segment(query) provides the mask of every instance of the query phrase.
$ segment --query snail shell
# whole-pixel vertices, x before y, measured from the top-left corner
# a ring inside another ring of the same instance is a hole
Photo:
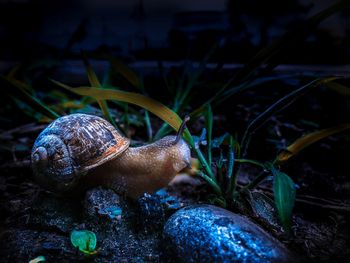
[[[78,180],[90,170],[116,157],[125,151],[129,146],[129,140],[119,134],[117,130],[107,121],[97,116],[82,114],[72,114],[57,119],[41,132],[34,144],[31,156],[33,172],[36,178],[44,185],[48,188],[55,191],[66,191],[72,189],[76,184]]]

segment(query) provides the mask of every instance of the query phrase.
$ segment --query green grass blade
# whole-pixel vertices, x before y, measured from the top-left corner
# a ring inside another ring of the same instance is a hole
[[[146,109],[144,115],[144,120],[147,130],[148,140],[151,141],[152,141],[153,136],[153,132],[151,122],[149,115],[149,113]],[[144,95],[146,95],[144,83],[144,79],[142,74],[139,80],[139,88]]]
[[[196,109],[192,111],[190,115],[192,119],[194,119],[202,115],[205,110],[205,105],[210,104],[214,108],[222,103],[234,95],[244,91],[273,81],[286,79],[293,78],[300,78],[300,74],[293,74],[291,75],[271,77],[262,77],[254,79],[251,81],[242,83],[238,85],[232,86],[230,85],[232,84],[230,80],[217,92],[212,96],[206,102]]]
[[[283,163],[287,161],[291,158],[296,155],[305,148],[318,141],[322,139],[340,132],[350,129],[350,123],[345,123],[347,124],[344,124],[329,128],[314,132],[306,135],[296,140],[295,142],[288,146],[286,150],[281,152],[277,157],[275,162],[279,164]]]
[[[144,116],[145,122],[147,129],[148,140],[151,141],[152,141],[153,133],[152,127],[149,115],[149,112],[147,111],[145,111]]]
[[[289,176],[273,167],[272,166],[271,170],[274,177],[273,186],[274,198],[279,218],[284,228],[288,231],[290,230],[292,213],[295,201],[295,197],[296,193],[295,186],[293,180]]]
[[[184,102],[191,91],[201,75],[202,75],[206,68],[206,66],[210,59],[218,48],[220,44],[219,42],[216,42],[209,50],[205,56],[201,61],[199,64],[198,68],[192,73],[188,72],[184,72],[190,77],[187,84],[185,90],[182,91],[182,95],[179,100],[180,102],[180,108],[184,107],[182,106],[183,102]]]
[[[213,119],[213,113],[210,104],[208,104],[207,107],[207,111],[205,116],[206,132],[207,130],[206,136],[207,134],[207,149],[208,163],[211,168],[212,162],[212,137]]]
[[[204,71],[209,60],[213,55],[220,45],[219,41],[213,45],[199,64],[198,68],[194,72],[190,72],[189,67],[186,63],[184,70],[174,97],[174,107],[172,108],[175,112],[179,112],[188,105],[189,99],[190,94],[199,78]],[[169,130],[164,123],[156,134],[154,139],[158,139],[164,136]],[[188,75],[188,80],[185,85],[185,79]]]
[[[60,117],[61,116],[51,109],[41,101],[37,98],[30,94],[30,93],[26,91],[31,89],[24,83],[14,79],[5,77],[4,76],[0,76],[0,81],[4,84],[0,85],[5,88],[7,93],[24,102],[37,111],[51,119],[55,119]],[[10,87],[15,87],[15,89],[14,89]]]
[[[229,183],[228,189],[227,192],[229,194],[235,191],[237,181],[236,183],[237,178],[235,173],[234,177],[233,174],[235,158],[234,147],[233,143],[230,143],[228,151],[228,155],[227,157],[228,161],[227,168],[227,172],[226,176]]]
[[[302,95],[307,91],[312,88],[316,87],[329,81],[332,81],[337,78],[331,77],[327,78],[314,80],[300,88],[291,92],[280,99],[269,107],[249,124],[245,132],[241,144],[243,157],[245,155],[249,145],[250,139],[254,132],[260,127],[274,114],[292,104],[296,99]]]
[[[200,171],[198,171],[197,175],[204,179],[213,189],[216,194],[220,196],[222,195],[222,192],[220,187],[215,180],[214,180],[210,177],[207,176],[207,175]]]
[[[90,84],[92,86],[96,88],[103,89],[103,88],[97,77],[91,65],[85,56],[84,57],[84,63],[87,73]],[[111,115],[106,101],[102,100],[97,100],[98,104],[100,107],[104,116],[114,127],[118,128],[118,127],[115,121],[112,117]]]

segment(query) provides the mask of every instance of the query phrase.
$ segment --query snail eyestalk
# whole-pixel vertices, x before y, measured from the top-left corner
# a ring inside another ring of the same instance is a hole
[[[183,133],[186,127],[186,123],[190,120],[190,116],[188,115],[186,115],[177,133],[176,140],[175,138],[174,144],[177,144],[182,136]]]

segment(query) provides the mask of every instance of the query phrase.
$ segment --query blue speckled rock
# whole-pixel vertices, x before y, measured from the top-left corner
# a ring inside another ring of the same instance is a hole
[[[180,210],[170,217],[165,226],[163,234],[164,241],[169,258],[176,258],[176,261],[191,262],[291,262],[296,262],[296,259],[292,257],[283,245],[245,217],[234,214],[224,209],[209,205],[195,205]]]

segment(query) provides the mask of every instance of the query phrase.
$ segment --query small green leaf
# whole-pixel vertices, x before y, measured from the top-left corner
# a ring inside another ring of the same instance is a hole
[[[295,200],[295,196],[296,192],[294,182],[289,176],[273,167],[272,166],[271,170],[273,174],[274,178],[273,184],[274,198],[279,218],[283,226],[287,231],[290,229],[292,212],[294,206]]]
[[[73,246],[79,248],[80,251],[86,254],[94,254],[96,253],[95,249],[97,240],[96,241],[96,236],[93,232],[86,230],[73,230],[70,236],[71,242]]]
[[[39,256],[29,261],[29,263],[35,263],[42,262],[46,260],[44,256]]]

